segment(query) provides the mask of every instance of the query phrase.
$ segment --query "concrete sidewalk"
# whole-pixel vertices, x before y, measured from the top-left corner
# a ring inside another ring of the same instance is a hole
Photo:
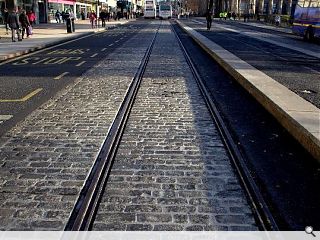
[[[242,24],[256,27],[266,29],[272,30],[285,33],[292,34],[292,28],[288,27],[279,26],[279,27],[276,26],[262,21],[250,20],[248,22],[240,21],[236,21],[241,24]]]
[[[101,27],[92,29],[89,20],[79,20],[75,22],[75,33],[67,33],[66,25],[62,23],[60,24],[53,23],[49,24],[43,24],[35,25],[33,29],[33,34],[30,38],[24,39],[20,42],[11,42],[11,31],[6,35],[6,30],[3,25],[0,28],[0,61],[3,61],[12,58],[44,48],[83,36],[91,34],[95,32],[104,31],[108,28],[113,27],[117,25],[124,24],[133,20],[129,20],[111,21],[106,23],[106,28]]]
[[[237,20],[221,20],[218,18],[214,18],[214,21],[219,22],[221,21],[222,23],[225,22],[233,22],[245,25],[257,27],[259,28],[272,30],[285,33],[292,34],[292,29],[289,27],[284,27],[282,26],[278,27],[274,25],[270,24],[267,23],[263,21],[251,20],[244,22],[243,19]],[[193,19],[206,21],[204,17],[193,17],[195,18],[190,18]]]

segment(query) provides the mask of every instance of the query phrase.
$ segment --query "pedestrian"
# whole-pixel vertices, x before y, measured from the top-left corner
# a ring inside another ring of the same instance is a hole
[[[278,28],[280,25],[281,19],[280,15],[276,15],[275,18],[275,23]]]
[[[102,10],[100,14],[100,18],[102,23],[102,27],[105,27],[106,25],[106,20],[107,16],[105,10]]]
[[[109,23],[110,19],[110,12],[109,11],[107,12],[106,13],[107,20]]]
[[[121,16],[121,12],[119,11],[117,11],[116,18],[116,20],[120,20]]]
[[[89,16],[90,21],[92,29],[97,27],[97,16],[94,11],[95,10],[92,10]]]
[[[32,10],[28,12],[27,15],[31,26],[33,27],[36,23],[36,16]]]
[[[81,10],[81,19],[84,20],[85,20],[85,14],[83,10]]]
[[[235,12],[231,12],[233,13],[231,15],[233,20],[236,20],[236,16]]]
[[[30,27],[30,23],[27,15],[26,14],[25,10],[21,10],[21,12],[19,16],[19,21],[21,26],[22,32],[22,39],[24,39],[25,32],[27,36],[28,39],[31,32],[29,28]]]
[[[64,11],[61,12],[62,22],[65,23],[66,21],[66,12]]]
[[[74,12],[70,9],[69,11],[68,9],[69,16],[71,23],[72,32],[75,32],[75,25],[74,20],[75,22],[75,16]]]
[[[12,37],[12,42],[16,42],[16,34],[18,37],[18,41],[22,41],[20,34],[20,28],[19,21],[16,8],[10,14],[9,12],[8,19],[8,24],[11,29]]]
[[[4,23],[6,30],[6,35],[10,34],[7,32],[9,31],[8,20],[9,13],[6,7],[4,10],[3,17],[4,17],[3,21],[4,19]]]
[[[61,23],[61,14],[58,9],[55,14],[55,19],[57,23]]]
[[[243,16],[244,16],[244,22],[248,22],[248,19],[249,15],[246,11]]]
[[[230,21],[232,16],[231,12],[227,12],[227,17]]]
[[[210,30],[211,29],[212,21],[212,13],[213,12],[209,11],[208,10],[206,18],[207,22],[207,30]]]

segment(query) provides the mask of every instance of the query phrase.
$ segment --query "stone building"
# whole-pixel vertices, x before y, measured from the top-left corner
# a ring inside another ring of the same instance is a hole
[[[213,10],[216,16],[221,11],[235,12],[240,14],[247,13],[254,15],[259,14],[259,15],[266,14],[264,15],[279,14],[283,14],[290,15],[292,7],[296,4],[297,0],[213,0]],[[204,15],[206,13],[208,5],[210,0],[180,0],[182,4],[186,3],[189,9],[200,15]]]

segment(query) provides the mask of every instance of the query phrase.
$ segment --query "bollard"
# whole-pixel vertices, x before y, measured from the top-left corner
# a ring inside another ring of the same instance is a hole
[[[71,26],[72,32],[75,32],[75,23],[74,22],[75,18],[71,18]]]

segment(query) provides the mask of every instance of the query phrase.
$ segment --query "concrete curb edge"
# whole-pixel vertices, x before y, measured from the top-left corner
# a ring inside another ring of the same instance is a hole
[[[202,48],[228,72],[231,76],[235,78],[237,82],[247,90],[263,107],[274,116],[277,120],[294,138],[298,140],[309,153],[320,162],[320,140],[319,136],[317,137],[305,128],[302,123],[296,120],[288,111],[284,109],[271,99],[263,92],[255,86],[241,73],[235,69],[225,60],[219,56],[216,52],[212,51],[209,47],[190,32],[186,29],[186,25],[179,21],[176,21],[181,28],[191,37],[196,41],[198,45]],[[296,95],[304,101],[306,101],[302,98]],[[320,111],[318,116],[320,117]],[[319,125],[320,123],[320,118],[319,119]]]

